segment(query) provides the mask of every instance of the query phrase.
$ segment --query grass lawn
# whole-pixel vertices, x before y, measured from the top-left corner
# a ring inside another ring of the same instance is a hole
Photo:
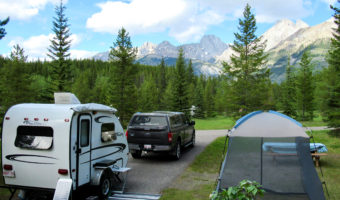
[[[340,199],[340,189],[339,191],[340,185],[340,133],[336,133],[328,131],[313,131],[313,135],[316,143],[317,142],[325,144],[328,149],[328,155],[322,157],[320,161],[321,167],[323,173],[322,177],[320,168],[317,168],[319,175],[321,181],[325,181],[329,192],[330,198],[328,199]],[[326,191],[325,192],[325,196],[327,196]]]
[[[231,129],[235,124],[236,120],[231,117],[221,116],[217,116],[217,117],[201,119],[194,119],[195,123],[196,121],[195,129],[198,130],[210,130],[227,129]],[[317,113],[314,118],[313,121],[299,121],[306,127],[315,127],[326,126],[326,123],[322,121],[322,119],[321,115]]]
[[[194,119],[195,123],[196,121],[195,129],[198,130],[212,130],[225,129],[229,129],[233,127],[235,123],[235,121],[233,118],[229,117],[222,116],[218,116],[213,118],[197,119]]]
[[[225,138],[221,136],[208,146],[201,154],[197,156],[193,163],[185,170],[183,174],[174,181],[171,186],[163,191],[161,200],[176,200],[180,199],[203,200],[208,199],[211,192],[215,189],[216,185],[215,185],[218,174],[221,161]],[[340,199],[340,136],[339,132],[338,135],[328,131],[313,131],[313,135],[316,142],[322,143],[326,145],[328,149],[328,155],[321,158],[320,163],[323,174],[323,177],[321,174],[320,168],[316,168],[321,181],[325,181],[326,182],[330,198],[328,198],[326,190],[324,189],[326,199]]]
[[[300,122],[304,125],[302,126],[309,127],[314,127],[327,126],[327,124],[326,123],[322,121],[322,117],[321,114],[316,113],[314,117],[313,121],[304,121]]]

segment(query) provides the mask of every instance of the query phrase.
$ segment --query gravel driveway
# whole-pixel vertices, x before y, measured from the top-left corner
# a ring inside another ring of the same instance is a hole
[[[160,194],[161,191],[170,185],[172,181],[186,169],[190,163],[194,160],[197,155],[203,151],[206,146],[218,137],[226,135],[227,130],[206,130],[202,131],[196,130],[196,144],[194,148],[188,148],[183,151],[181,159],[177,161],[173,160],[165,154],[156,154],[152,153],[145,155],[140,159],[133,159],[130,155],[129,160],[128,167],[132,168],[128,175],[126,187],[125,192],[133,193],[156,194]]]

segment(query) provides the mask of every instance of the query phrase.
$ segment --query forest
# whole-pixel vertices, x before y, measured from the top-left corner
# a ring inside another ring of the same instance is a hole
[[[266,65],[267,56],[264,52],[264,45],[255,34],[256,28],[256,20],[248,4],[243,13],[243,18],[239,20],[239,32],[235,33],[235,39],[232,47],[235,53],[231,58],[231,63],[223,63],[224,71],[222,75],[215,77],[194,74],[191,61],[186,60],[183,50],[179,50],[175,66],[166,66],[163,60],[158,66],[149,66],[140,64],[135,61],[136,50],[131,43],[129,33],[123,27],[118,33],[116,38],[113,37],[109,61],[104,61],[91,59],[71,60],[69,56],[70,42],[70,32],[68,20],[64,13],[65,7],[62,3],[56,7],[56,15],[52,30],[56,33],[48,50],[49,60],[28,61],[25,50],[18,45],[13,47],[10,57],[0,57],[0,121],[9,107],[19,103],[53,103],[53,92],[73,92],[82,103],[94,102],[112,106],[118,109],[118,115],[125,127],[133,113],[160,110],[182,111],[189,114],[194,107],[194,118],[204,118],[219,115],[238,117],[256,110],[276,110],[282,112],[299,120],[312,120],[315,114],[321,114],[330,127],[340,127],[340,58],[340,15],[338,7],[331,7],[334,11],[335,22],[338,26],[334,33],[327,59],[328,63],[321,71],[316,71],[308,50],[306,49],[298,66],[291,66],[288,60],[286,68],[286,79],[280,83],[272,82],[269,77],[271,72]],[[6,35],[5,26],[11,21],[7,19],[0,21],[0,39]]]

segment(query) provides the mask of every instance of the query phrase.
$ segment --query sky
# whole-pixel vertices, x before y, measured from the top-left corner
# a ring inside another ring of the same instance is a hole
[[[199,42],[203,35],[212,34],[220,38],[223,42],[232,43],[234,39],[234,33],[238,31],[238,19],[242,17],[244,8],[247,3],[251,6],[253,14],[255,14],[258,28],[256,34],[259,36],[281,19],[302,20],[311,26],[319,24],[331,18],[334,12],[329,8],[330,4],[340,7],[336,0],[62,0],[66,8],[65,15],[69,20],[72,43],[70,52],[73,59],[90,58],[98,53],[108,51],[113,45],[119,29],[123,27],[129,32],[133,46],[140,46],[147,41],[157,44],[167,40],[174,45]],[[55,15],[55,7],[60,4],[60,0],[0,0],[0,21],[10,16],[10,21],[5,27],[7,35],[0,40],[0,54],[8,57],[14,45],[18,44],[24,49],[30,60],[46,59],[47,49],[53,36],[52,25]]]

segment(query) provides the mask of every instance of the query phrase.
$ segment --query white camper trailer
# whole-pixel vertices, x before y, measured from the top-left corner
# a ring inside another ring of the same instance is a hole
[[[4,117],[2,133],[2,157],[3,173],[5,184],[12,187],[27,189],[47,189],[54,190],[59,179],[72,179],[72,189],[76,190],[85,185],[93,185],[99,188],[100,195],[105,196],[109,193],[111,186],[110,176],[128,170],[126,167],[128,159],[128,146],[121,124],[115,115],[116,109],[111,107],[99,104],[80,104],[73,94],[67,93],[55,94],[56,104],[19,104],[12,107],[8,110]]]

